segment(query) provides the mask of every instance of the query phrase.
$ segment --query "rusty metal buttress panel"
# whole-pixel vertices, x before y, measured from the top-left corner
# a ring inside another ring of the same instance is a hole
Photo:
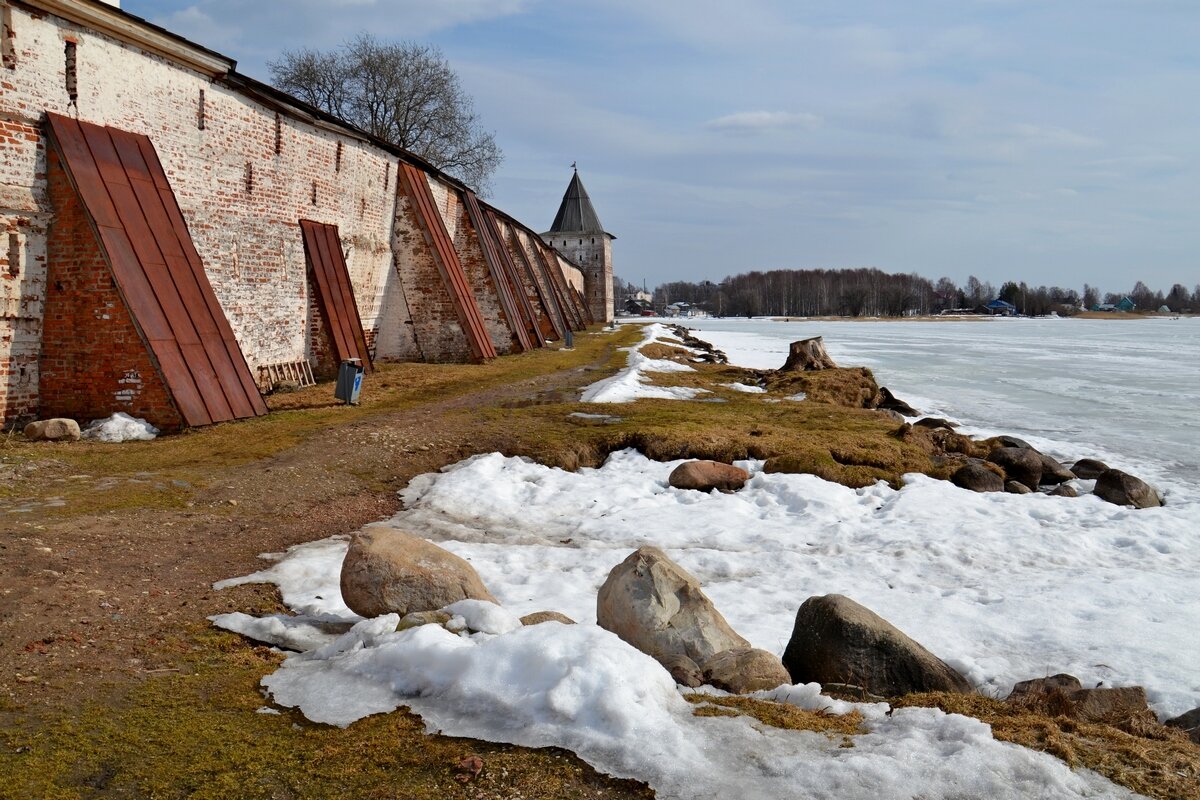
[[[209,282],[157,153],[148,137],[48,113],[50,137],[85,208],[121,296],[148,347],[187,426],[195,426],[266,414],[267,410],[232,331]]]
[[[317,302],[338,361],[357,359],[368,372],[372,368],[365,336],[343,252],[337,226],[308,220],[300,220],[308,268],[316,293]]]
[[[523,315],[523,309],[519,307],[512,288],[511,278],[507,273],[507,265],[502,261],[498,246],[489,223],[486,219],[474,192],[467,190],[462,193],[464,202],[471,225],[474,229],[510,331],[523,352],[529,350],[533,347]]]
[[[540,327],[536,311],[525,289],[525,285],[521,278],[503,235],[495,210],[490,207],[483,207],[486,226],[502,265],[504,272],[517,303],[531,340],[537,347],[543,347],[546,342]]]
[[[511,225],[509,230],[511,250],[517,257],[525,271],[527,278],[533,285],[539,301],[551,327],[554,338],[561,340],[565,337],[566,325],[551,286],[544,285],[548,278],[543,277],[539,278],[540,264],[536,270],[528,255],[520,233],[515,225]]]
[[[401,163],[399,173],[400,179],[424,238],[431,251],[444,284],[449,294],[474,358],[479,361],[496,357],[496,350],[487,332],[483,319],[444,222],[436,206],[424,172],[408,163]]]

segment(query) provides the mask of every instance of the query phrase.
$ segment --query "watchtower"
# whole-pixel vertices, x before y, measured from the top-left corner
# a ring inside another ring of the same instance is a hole
[[[597,322],[610,323],[614,314],[612,251],[612,242],[616,237],[605,231],[578,174],[576,168],[550,230],[542,235],[544,241],[582,269],[585,283],[585,297],[592,316]]]

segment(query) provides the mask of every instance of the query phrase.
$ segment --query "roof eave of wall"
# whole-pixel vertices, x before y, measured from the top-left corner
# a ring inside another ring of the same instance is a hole
[[[99,0],[23,0],[28,5],[82,26],[95,30],[216,78],[236,68],[236,61],[199,45],[141,18]]]

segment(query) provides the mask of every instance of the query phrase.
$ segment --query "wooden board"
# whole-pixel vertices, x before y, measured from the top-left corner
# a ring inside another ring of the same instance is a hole
[[[301,219],[300,224],[310,279],[337,361],[358,360],[366,372],[372,369],[365,336],[343,252],[337,225]]]
[[[186,425],[195,426],[267,414],[267,409],[204,269],[154,146],[148,137],[49,113],[50,138],[85,209],[119,291]]]

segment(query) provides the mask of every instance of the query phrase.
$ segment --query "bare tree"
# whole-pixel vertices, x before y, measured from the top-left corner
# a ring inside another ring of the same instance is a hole
[[[279,59],[268,64],[275,86],[382,139],[407,150],[474,187],[481,194],[487,194],[492,176],[504,157],[493,136],[481,127],[470,96],[464,92],[458,77],[438,48],[413,42],[382,42],[365,32],[335,51],[322,52],[306,48],[284,52]]]

